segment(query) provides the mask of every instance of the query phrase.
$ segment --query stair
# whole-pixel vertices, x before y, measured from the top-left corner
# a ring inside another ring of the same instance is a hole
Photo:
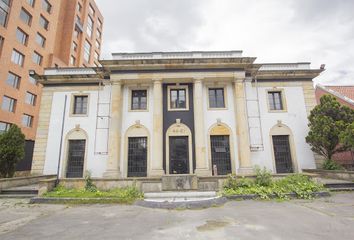
[[[30,186],[25,186],[17,187],[6,189],[0,190],[0,198],[29,198],[36,197],[38,194],[38,186],[36,185],[28,185]]]
[[[203,201],[215,199],[218,197],[215,191],[168,191],[158,192],[145,193],[144,196],[144,201],[153,202],[171,202],[169,203],[178,202],[186,202],[199,201]]]
[[[335,192],[342,191],[354,191],[354,182],[343,182],[339,183],[328,183],[323,185],[331,191],[337,191]]]

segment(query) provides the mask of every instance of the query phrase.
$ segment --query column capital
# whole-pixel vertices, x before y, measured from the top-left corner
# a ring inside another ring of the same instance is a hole
[[[193,83],[202,83],[202,81],[206,78],[202,77],[194,77],[193,79]]]
[[[122,84],[122,80],[120,79],[111,79],[112,86],[113,85],[121,85]]]
[[[153,84],[162,84],[163,79],[161,78],[153,78],[152,80]]]
[[[244,83],[246,80],[246,78],[244,78],[236,77],[235,79],[234,77],[233,83]]]

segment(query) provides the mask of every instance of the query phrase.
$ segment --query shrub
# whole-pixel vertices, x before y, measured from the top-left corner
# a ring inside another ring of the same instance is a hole
[[[266,169],[265,166],[262,170],[260,167],[256,166],[255,169],[256,176],[255,181],[256,184],[260,186],[270,186],[272,183],[272,175],[271,171]]]
[[[97,192],[97,188],[95,184],[93,182],[91,178],[91,173],[90,171],[86,171],[85,178],[85,191],[93,192]]]
[[[17,163],[24,158],[25,153],[24,149],[25,145],[25,137],[20,128],[15,125],[12,125],[9,130],[2,134],[0,134],[0,177],[9,178],[13,177],[15,172],[15,168]]]
[[[324,170],[343,170],[344,168],[340,165],[334,161],[332,160],[326,159],[328,160],[325,160],[322,166]]]

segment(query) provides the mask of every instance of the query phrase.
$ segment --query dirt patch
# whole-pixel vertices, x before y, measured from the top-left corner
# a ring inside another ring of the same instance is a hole
[[[231,224],[230,223],[230,222],[219,220],[207,220],[205,224],[202,225],[197,227],[197,230],[201,232],[208,231],[213,231],[218,229],[223,228]]]

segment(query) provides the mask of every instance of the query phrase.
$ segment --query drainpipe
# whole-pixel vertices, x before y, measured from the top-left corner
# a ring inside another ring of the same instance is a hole
[[[63,139],[63,135],[65,120],[65,116],[67,100],[67,95],[65,95],[64,106],[63,110],[62,123],[61,134],[59,150],[59,154],[57,170],[57,174],[56,178],[55,187],[59,184],[59,174],[61,159],[62,145]]]

